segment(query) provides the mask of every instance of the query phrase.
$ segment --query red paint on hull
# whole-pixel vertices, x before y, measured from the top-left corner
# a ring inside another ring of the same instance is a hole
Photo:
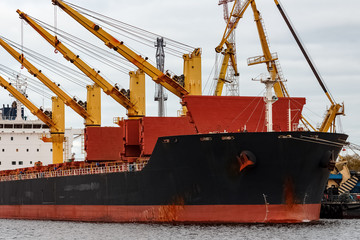
[[[79,221],[100,222],[161,222],[216,223],[255,223],[266,222],[289,223],[319,220],[320,204],[297,204],[293,205],[198,205],[191,205],[143,206],[81,205],[0,205],[0,218],[15,219],[54,220]]]

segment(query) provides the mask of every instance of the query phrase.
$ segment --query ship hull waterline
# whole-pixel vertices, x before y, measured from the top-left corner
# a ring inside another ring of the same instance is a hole
[[[328,165],[332,158],[337,155],[345,141],[347,136],[343,134],[336,134],[301,132],[273,132],[271,133],[225,133],[162,137],[158,141],[149,162],[141,171],[44,178],[0,182],[0,218],[56,220],[110,222],[170,222],[203,223],[307,222],[319,220],[321,198],[329,175]]]
[[[169,223],[173,222],[184,223],[260,223],[264,222],[273,223],[291,223],[315,221],[319,219],[318,213],[320,208],[320,204],[298,204],[293,206],[283,205],[202,205],[194,206],[184,205],[142,206],[109,206],[87,205],[18,205],[14,206],[10,205],[4,206],[0,206],[0,211],[2,214],[2,218],[13,219],[40,220],[74,221],[95,222],[113,222],[124,223],[135,222],[144,223],[148,222]]]

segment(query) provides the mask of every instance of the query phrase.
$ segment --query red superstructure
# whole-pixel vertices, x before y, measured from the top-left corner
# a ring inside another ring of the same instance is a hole
[[[266,131],[265,113],[265,103],[263,97],[195,96],[184,96],[182,102],[188,109],[186,116],[178,117],[144,117],[140,119],[124,119],[119,121],[119,127],[103,127],[99,128],[87,127],[85,133],[85,147],[87,154],[86,161],[113,161],[126,160],[131,162],[142,157],[149,157],[153,151],[158,138],[164,136],[184,135],[223,132],[239,132],[243,131],[254,132],[262,132]],[[280,98],[273,105],[273,113],[274,131],[285,131],[294,130],[289,128],[289,118],[291,121],[290,126],[297,126],[305,103],[305,98]]]

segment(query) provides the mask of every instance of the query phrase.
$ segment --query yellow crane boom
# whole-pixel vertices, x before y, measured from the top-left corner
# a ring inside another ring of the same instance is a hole
[[[216,96],[221,96],[222,94],[223,87],[226,81],[225,76],[226,78],[226,73],[229,65],[229,61],[231,62],[232,68],[233,66],[235,76],[238,76],[239,74],[237,68],[237,66],[233,44],[230,44],[227,40],[225,43],[227,47],[227,49],[223,51],[224,56],[220,71],[220,72],[214,94]]]
[[[79,56],[75,54],[69,49],[61,42],[57,38],[57,37],[52,35],[42,27],[33,20],[33,19],[23,12],[19,10],[16,11],[20,16],[23,19],[32,27],[48,42],[62,54],[64,58],[72,63],[80,70],[96,83],[97,85],[101,87],[106,94],[110,96],[124,107],[137,115],[144,115],[143,113],[139,112],[139,108],[134,104],[130,100],[127,96],[118,89],[113,86],[107,81],[96,71],[81,60]]]
[[[236,28],[239,21],[243,16],[245,12],[251,1],[252,0],[247,0],[243,3],[240,5],[239,5],[236,3],[240,0],[235,0],[229,19],[222,38],[219,44],[215,49],[216,52],[220,53],[222,50],[224,45],[227,41],[229,37],[234,30]],[[236,7],[239,6],[240,6],[241,7]]]
[[[52,107],[53,113],[51,117],[48,116],[42,111],[38,108],[22,94],[8,82],[4,78],[0,76],[0,86],[1,86],[8,91],[18,100],[26,107],[29,109],[32,114],[36,116],[47,125],[50,127],[51,138],[50,140],[52,143],[53,163],[55,164],[63,162],[63,147],[65,126],[64,109],[64,102],[57,97],[52,97]]]
[[[229,63],[230,62],[232,67],[234,70],[235,77],[239,75],[237,67],[234,44],[229,42],[228,40],[231,34],[236,28],[239,21],[243,16],[246,10],[250,3],[250,0],[244,1],[243,3],[239,3],[239,0],[235,0],[235,2],[229,16],[225,30],[222,38],[219,44],[215,49],[216,53],[220,53],[220,52],[224,55],[217,83],[214,94],[216,96],[221,96],[222,94],[223,87],[226,81],[225,77],[228,69]],[[225,44],[227,48],[223,50]]]
[[[166,74],[165,74],[149,63],[147,62],[147,58],[143,58],[143,57],[137,54],[126,46],[124,44],[122,41],[119,41],[96,24],[60,0],[52,0],[53,4],[58,6],[75,20],[105,43],[105,45],[114,50],[123,56],[123,57],[136,66],[146,74],[152,78],[155,82],[160,84],[168,90],[174,94],[179,97],[189,94],[189,93],[183,86]]]
[[[277,55],[270,52],[269,44],[268,42],[266,33],[263,25],[263,21],[261,15],[256,6],[255,0],[251,0],[251,6],[253,11],[254,17],[255,22],[257,27],[259,37],[263,53],[263,55],[255,57],[248,59],[248,65],[252,65],[256,64],[265,63],[266,65],[272,81],[276,81],[273,87],[277,97],[283,97],[287,95],[285,88],[280,78],[278,68],[276,62],[278,60]]]
[[[261,45],[263,51],[263,55],[248,59],[248,65],[252,65],[262,63],[266,63],[268,71],[273,81],[279,78],[279,74],[278,67],[276,63],[277,55],[271,54],[268,43],[267,38],[260,14],[256,7],[255,0],[248,0],[238,4],[239,0],[235,0],[235,2],[231,11],[223,37],[219,45],[215,48],[216,52],[221,52],[225,43],[227,48],[223,53],[224,57],[218,80],[214,95],[219,96],[221,95],[223,86],[225,82],[225,77],[227,69],[228,64],[229,60],[234,69],[236,75],[238,75],[237,65],[235,61],[235,57],[234,53],[233,48],[227,41],[232,32],[235,30],[239,21],[243,16],[250,3],[253,10],[255,22],[258,30],[258,33]],[[281,81],[276,81],[274,85],[274,91],[278,97],[284,97],[286,94],[286,89]]]
[[[22,94],[8,82],[2,77],[0,75],[0,85],[5,89],[8,91],[25,106],[25,107],[29,109],[31,113],[37,117],[48,126],[54,130],[55,131],[59,131],[58,127],[55,124],[50,117],[49,117],[42,111],[38,108],[31,102]]]
[[[59,97],[65,104],[73,109],[77,113],[87,121],[87,125],[100,125],[99,119],[96,119],[86,111],[86,109],[79,105],[77,101],[70,97],[53,82],[48,78],[39,70],[28,61],[24,56],[24,55],[19,53],[8,44],[0,37],[0,45],[12,56],[21,64],[27,69],[29,73],[36,77],[45,85]]]

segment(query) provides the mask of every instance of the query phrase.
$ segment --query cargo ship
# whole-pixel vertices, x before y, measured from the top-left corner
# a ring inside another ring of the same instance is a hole
[[[234,109],[245,103],[257,101],[264,105],[263,97],[222,97],[191,96],[184,98],[192,117],[170,118],[145,117],[141,120],[124,120],[123,127],[87,128],[85,135],[87,150],[87,161],[34,167],[12,171],[1,172],[0,193],[0,218],[86,221],[105,222],[171,222],[202,223],[279,222],[297,222],[319,220],[320,203],[329,174],[329,168],[348,136],[342,134],[296,131],[280,131],[283,126],[287,127],[288,123],[280,119],[274,122],[280,129],[275,132],[257,132],[249,125],[248,130],[240,132],[230,129],[232,120],[219,122],[218,128],[228,126],[226,133],[190,134],[195,128],[205,130],[209,114],[217,110],[211,103],[220,101],[220,105],[231,102]],[[274,114],[289,110],[280,107],[282,102],[292,101],[295,107],[301,99],[282,99],[274,104]],[[204,101],[208,101],[207,108],[192,112]],[[101,160],[98,156],[105,157],[110,148],[112,156],[107,156],[111,161]],[[239,117],[232,127],[236,126],[240,127],[244,118]],[[212,121],[221,120],[220,114],[214,114]],[[142,157],[134,157],[139,151],[143,153]],[[118,144],[117,139],[123,139],[123,144]],[[170,133],[176,130],[182,133]]]
[[[128,110],[128,119],[116,118],[117,127],[100,127],[100,123],[88,110],[96,112],[99,102],[80,104],[61,92],[46,79],[43,73],[28,62],[24,56],[11,49],[0,38],[0,44],[24,66],[50,88],[55,88],[58,98],[53,98],[53,109],[58,110],[51,120],[41,115],[50,125],[58,147],[62,144],[62,124],[58,129],[53,121],[63,117],[61,99],[87,120],[84,135],[86,156],[85,160],[45,165],[37,161],[34,167],[0,171],[0,218],[79,221],[106,222],[204,223],[243,223],[274,222],[289,223],[319,220],[320,204],[330,171],[334,167],[336,156],[346,143],[347,135],[338,133],[314,132],[298,128],[306,98],[296,98],[285,95],[278,97],[273,95],[272,90],[281,88],[280,70],[274,55],[270,54],[250,59],[249,64],[267,63],[270,77],[259,79],[266,87],[265,97],[239,96],[219,96],[224,82],[219,78],[216,96],[201,96],[201,78],[200,49],[195,49],[193,53],[184,55],[184,76],[172,76],[169,72],[164,73],[148,63],[147,59],[135,53],[109,34],[62,1],[52,0],[53,4],[58,6],[100,39],[110,48],[119,53],[141,70],[130,73],[130,91],[123,91],[113,87],[100,78],[100,74],[83,63],[79,56],[71,52],[55,37],[43,30],[24,13],[18,10],[19,16],[32,26],[68,60],[84,71],[98,85],[90,90],[100,87]],[[133,76],[145,72],[156,82],[161,84],[171,92],[180,97],[183,111],[180,117],[146,117],[143,102],[145,90],[141,90],[142,80]],[[260,29],[262,23],[254,1],[244,1],[239,10],[244,11],[251,2]],[[326,126],[333,126],[330,120],[337,115],[338,107],[327,121]],[[11,86],[1,79],[1,85],[9,90]],[[22,95],[17,95],[20,100],[27,101]],[[97,95],[92,91],[89,99]]]

